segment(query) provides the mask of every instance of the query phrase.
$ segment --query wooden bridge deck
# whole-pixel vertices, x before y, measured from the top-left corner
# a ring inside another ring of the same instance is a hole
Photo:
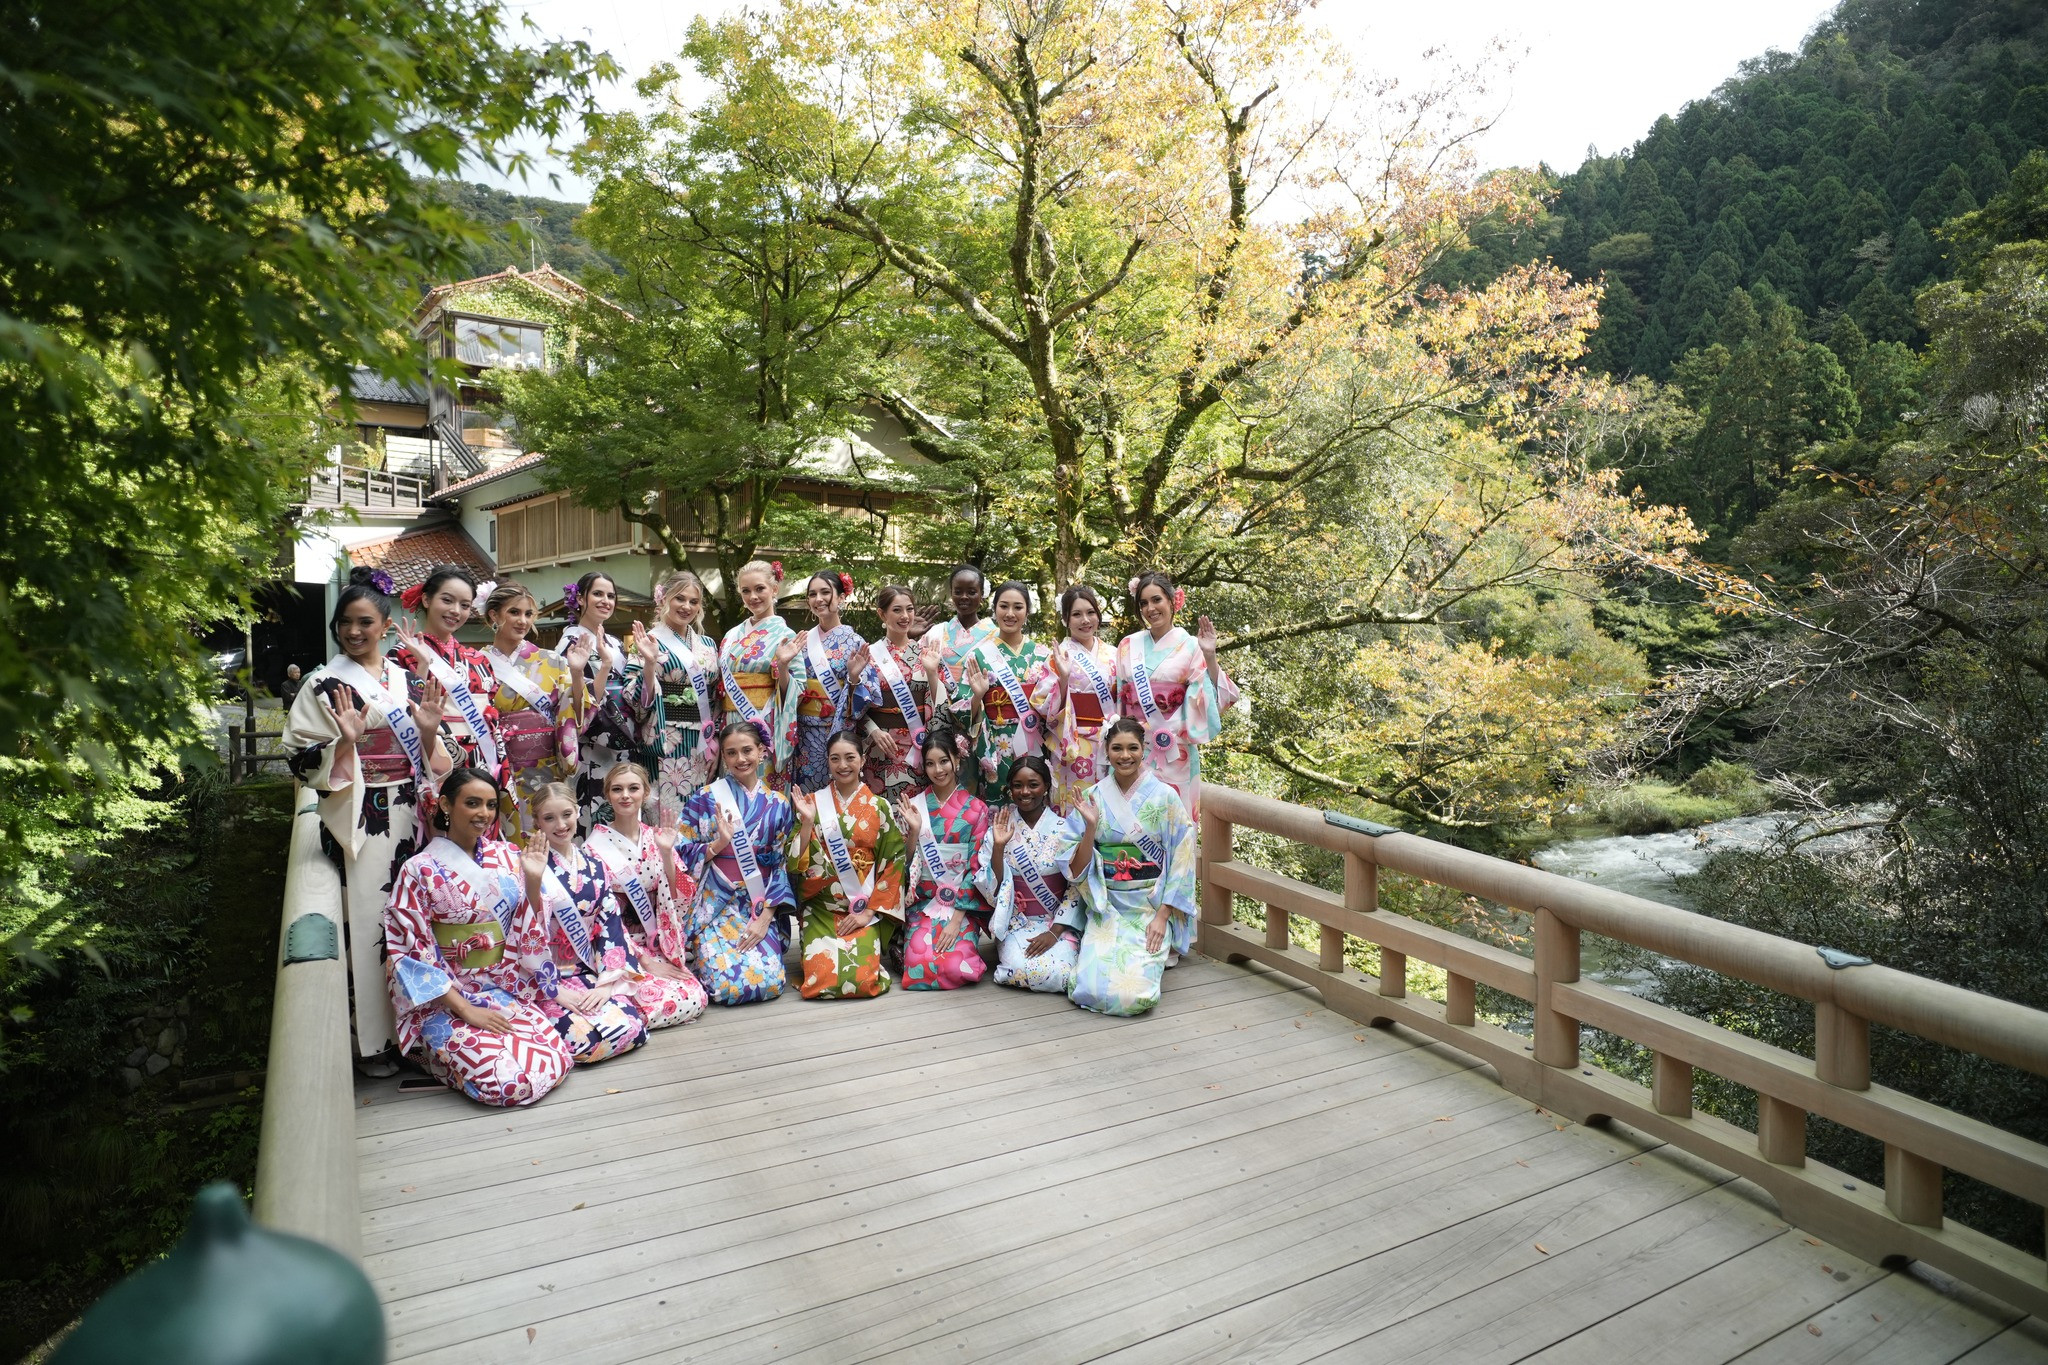
[[[1143,1020],[1104,1020],[1047,997],[994,988],[718,1010],[623,1059],[577,1073],[536,1109],[501,1114],[443,1092],[399,1094],[393,1081],[362,1083],[356,1112],[366,1267],[386,1305],[395,1361],[495,1362],[979,1360],[1617,1362],[2015,1362],[2048,1359],[2048,1329],[1971,1290],[1865,1264],[1788,1226],[1756,1189],[1624,1129],[1571,1126],[1498,1087],[1466,1057],[1401,1031],[1361,1029],[1274,973],[1194,959],[1171,973],[1162,1007]]]

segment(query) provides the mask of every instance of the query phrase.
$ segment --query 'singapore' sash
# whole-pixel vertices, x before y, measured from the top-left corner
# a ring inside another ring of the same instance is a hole
[[[556,718],[553,705],[535,682],[524,673],[516,659],[502,654],[494,645],[486,649],[486,657],[497,683],[520,697],[528,707],[552,725]]]
[[[836,794],[829,783],[817,792],[819,832],[833,864],[838,881],[847,898],[850,913],[858,915],[866,912],[871,901],[875,874],[873,863],[864,879],[856,874],[850,850],[840,825]]]
[[[1163,846],[1143,827],[1128,797],[1113,774],[1097,784],[1096,793],[1107,814],[1146,854],[1165,873],[1166,852]],[[1134,790],[1141,791],[1146,783],[1159,780],[1149,773],[1142,773]]]
[[[1132,669],[1133,687],[1143,712],[1149,741],[1159,758],[1164,758],[1171,752],[1174,740],[1165,715],[1155,698],[1149,669],[1144,660],[1144,645],[1142,641],[1132,644]],[[1178,626],[1167,636],[1168,641],[1181,633]]]
[[[1097,698],[1106,726],[1108,722],[1117,718],[1118,713],[1115,703],[1112,683],[1090,651],[1082,648],[1070,639],[1058,647],[1067,651],[1066,656],[1075,664],[1086,682]]]
[[[423,642],[417,652],[423,655],[430,674],[449,697],[468,726],[486,770],[496,772],[500,762],[498,746],[485,718],[482,706],[468,685],[467,668],[458,669]]]
[[[697,704],[700,733],[707,745],[716,731],[716,707],[710,695],[708,676],[699,664],[693,641],[685,639],[665,624],[657,624],[652,633],[669,654],[681,664],[689,680]]]
[[[487,874],[470,855],[444,835],[434,839],[426,851],[448,880],[468,903],[489,913],[497,920],[505,936],[509,938],[520,897],[518,885],[508,874]]]
[[[657,916],[653,900],[639,872],[640,848],[611,826],[600,824],[593,828],[583,847],[603,864],[612,882],[626,895],[646,933],[652,938],[658,938]]]
[[[829,651],[823,642],[822,633],[815,628],[805,631],[805,651],[810,673],[819,680],[825,691],[832,708],[832,718],[835,730],[844,709],[845,690],[835,677]]]
[[[423,737],[412,715],[407,694],[402,686],[395,695],[359,664],[344,655],[339,655],[328,664],[328,673],[357,692],[367,704],[376,708],[396,737],[410,764],[422,798],[431,797],[435,790],[435,782],[429,767]],[[382,665],[387,677],[392,664],[387,659]]]
[[[734,858],[740,869],[750,904],[750,913],[758,914],[766,904],[767,892],[764,875],[742,810],[735,796],[735,785],[730,777],[724,777],[710,785],[716,804],[731,816],[734,824],[731,847]]]
[[[911,685],[898,664],[886,640],[874,655],[874,666],[906,721],[913,742],[907,765],[914,771],[922,771],[922,745],[926,730],[916,703]]]
[[[595,966],[591,957],[591,942],[588,926],[584,923],[580,912],[551,864],[542,874],[542,888],[543,908],[551,913],[580,961],[587,966]]]
[[[928,874],[936,885],[935,899],[943,913],[933,917],[950,919],[956,910],[963,883],[968,850],[958,845],[941,846],[932,832],[939,817],[931,794],[928,790],[919,799],[923,801],[925,818],[920,825],[918,849]],[[953,858],[949,860],[946,848],[953,849]]]
[[[999,644],[987,649],[978,649],[977,653],[998,685],[1004,689],[1019,717],[1017,729],[1012,734],[1009,747],[1013,757],[1039,751],[1041,744],[1039,730],[1040,720],[1013,669],[1003,656]]]

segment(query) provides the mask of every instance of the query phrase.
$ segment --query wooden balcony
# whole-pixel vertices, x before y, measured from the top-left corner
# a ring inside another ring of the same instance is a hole
[[[423,475],[365,468],[351,465],[328,465],[315,470],[309,478],[304,505],[316,508],[346,508],[367,512],[415,514],[423,510],[427,498],[433,491],[433,480]]]

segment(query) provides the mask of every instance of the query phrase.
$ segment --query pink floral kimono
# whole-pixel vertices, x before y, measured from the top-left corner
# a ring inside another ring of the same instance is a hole
[[[1098,638],[1082,660],[1080,646],[1069,638],[1054,648],[1065,653],[1070,687],[1063,685],[1048,661],[1037,665],[1026,682],[1032,701],[1046,721],[1045,755],[1053,771],[1052,807],[1065,813],[1109,771],[1101,740],[1109,722],[1117,718],[1117,650]]]
[[[1193,635],[1176,625],[1158,640],[1145,629],[1124,637],[1117,650],[1117,697],[1122,715],[1143,718],[1147,728],[1146,765],[1180,795],[1192,819],[1199,820],[1200,746],[1220,734],[1222,711],[1238,707],[1242,700],[1234,684],[1219,668],[1216,680],[1209,678],[1200,645]]]
[[[643,973],[634,996],[652,1029],[688,1022],[702,1015],[708,1002],[704,986],[687,970],[688,908],[695,894],[695,883],[676,856],[676,882],[666,877],[653,829],[641,824],[636,844],[608,824],[598,824],[585,842],[583,852],[603,866],[613,892],[616,910],[624,923],[631,955],[642,963],[654,956],[682,972],[680,980]]]
[[[980,980],[988,968],[979,951],[978,936],[988,928],[990,911],[976,887],[982,876],[981,855],[991,823],[988,806],[962,788],[957,788],[941,803],[928,791],[911,799],[922,803],[926,827],[911,849],[911,894],[905,918],[909,931],[904,958],[904,985],[909,990],[952,989]],[[938,931],[956,914],[968,920],[954,946],[941,954],[934,945]]]

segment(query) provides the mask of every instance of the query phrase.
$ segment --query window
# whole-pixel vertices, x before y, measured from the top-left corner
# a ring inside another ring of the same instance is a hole
[[[457,358],[467,363],[488,368],[539,369],[544,365],[544,328],[540,325],[503,322],[458,316],[454,319]]]

